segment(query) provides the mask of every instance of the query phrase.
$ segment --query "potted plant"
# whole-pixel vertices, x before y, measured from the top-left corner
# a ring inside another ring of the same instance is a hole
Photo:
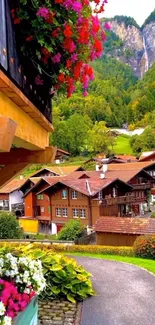
[[[0,325],[37,325],[38,315],[38,310],[37,295],[44,289],[45,285],[45,281],[42,270],[42,263],[38,260],[32,260],[28,257],[16,257],[9,253],[4,257],[0,257]]]

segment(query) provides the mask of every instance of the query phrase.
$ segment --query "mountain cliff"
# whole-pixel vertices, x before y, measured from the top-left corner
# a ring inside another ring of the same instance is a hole
[[[108,35],[107,41],[105,47],[105,53],[109,56],[115,57],[117,59],[129,65],[133,70],[135,74],[138,78],[142,78],[145,72],[147,72],[152,65],[155,61],[155,9],[152,14],[148,17],[142,27],[138,26],[138,25],[134,19],[129,17],[123,16],[115,16],[114,18],[110,19],[112,28]]]

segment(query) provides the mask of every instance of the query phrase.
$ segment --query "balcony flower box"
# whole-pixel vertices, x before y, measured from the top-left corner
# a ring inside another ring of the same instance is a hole
[[[31,301],[27,307],[24,311],[19,313],[15,318],[13,322],[13,325],[38,325],[38,299],[36,295]]]

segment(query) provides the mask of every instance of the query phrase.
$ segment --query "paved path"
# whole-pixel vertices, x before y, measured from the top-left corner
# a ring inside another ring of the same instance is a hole
[[[87,270],[93,274],[93,284],[98,296],[87,299],[83,304],[82,321],[82,325],[155,325],[155,276],[146,271],[132,265],[111,261],[107,261],[100,259],[95,259],[84,257],[75,257],[78,263],[82,264]]]

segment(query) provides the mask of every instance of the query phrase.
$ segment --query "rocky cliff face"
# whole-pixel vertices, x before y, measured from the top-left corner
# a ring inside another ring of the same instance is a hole
[[[131,66],[138,78],[142,78],[144,74],[152,65],[155,61],[155,21],[145,25],[143,29],[137,27],[133,25],[127,25],[123,22],[119,22],[116,20],[111,20],[112,30],[122,41],[122,45],[121,49],[115,49],[115,53],[112,54],[118,59]]]

